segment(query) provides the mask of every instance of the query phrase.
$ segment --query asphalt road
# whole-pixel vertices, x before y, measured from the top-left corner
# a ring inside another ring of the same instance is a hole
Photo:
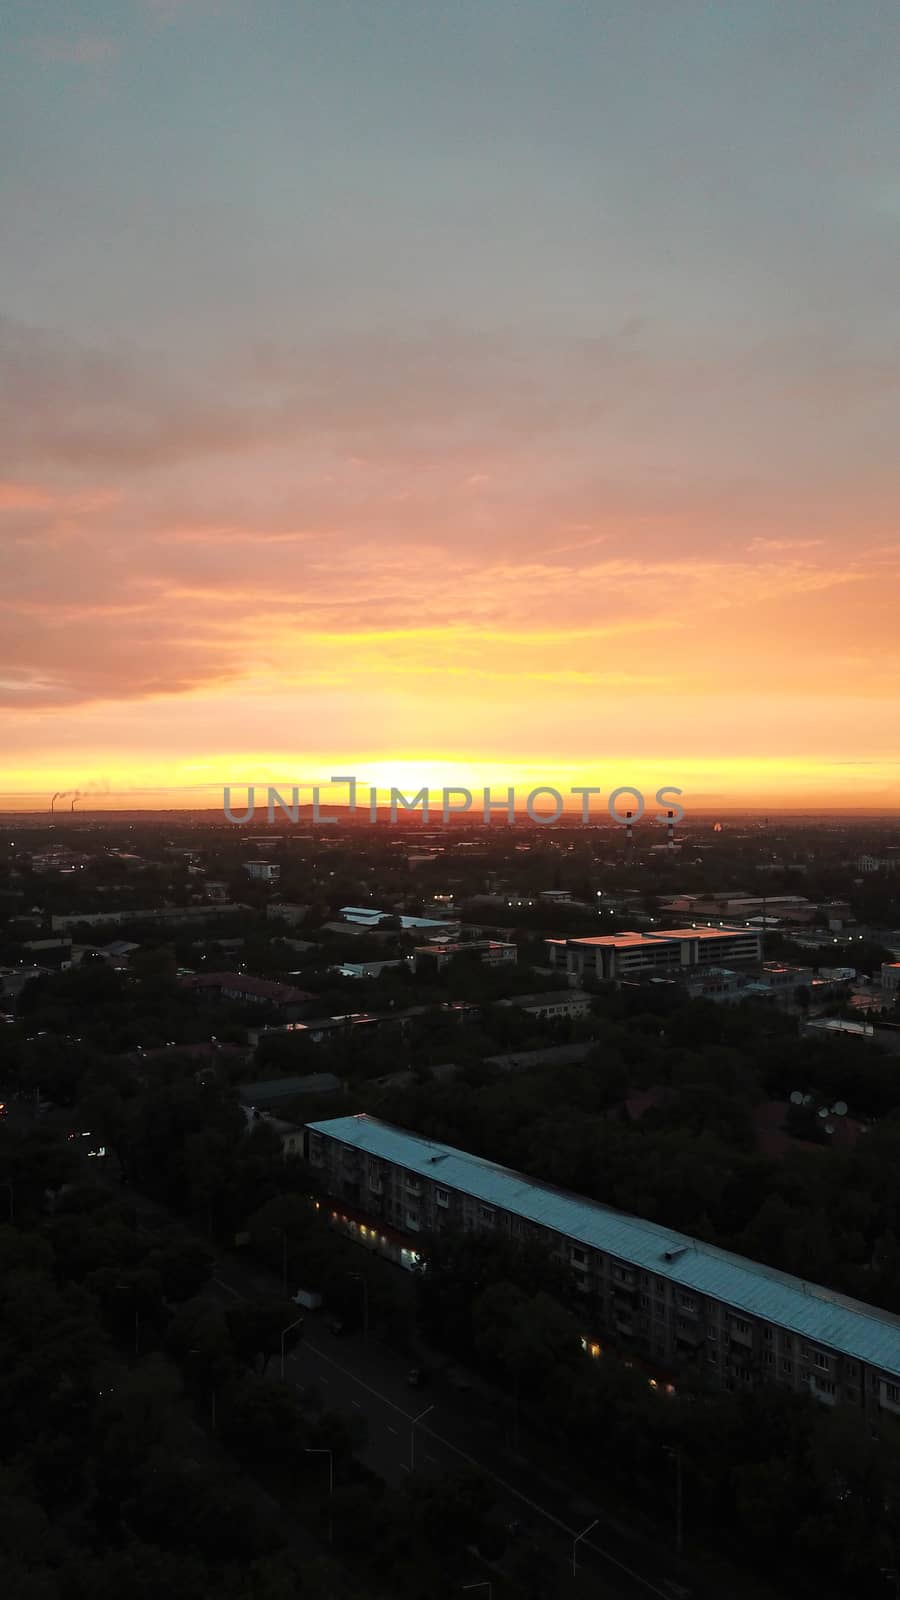
[[[510,1450],[505,1440],[506,1418],[499,1401],[494,1409],[481,1393],[460,1393],[441,1375],[422,1388],[411,1388],[407,1382],[408,1360],[361,1334],[330,1335],[327,1316],[307,1311],[302,1341],[285,1360],[285,1378],[302,1388],[318,1387],[326,1409],[364,1417],[368,1439],[359,1452],[360,1459],[387,1482],[398,1485],[411,1472],[440,1474],[468,1463],[493,1481],[505,1520],[516,1521],[571,1570],[574,1538],[598,1518],[601,1526],[579,1541],[576,1558],[579,1571],[590,1577],[590,1592],[602,1600],[647,1600],[648,1595],[668,1600],[687,1590],[668,1586],[677,1582],[667,1550],[649,1551],[644,1543],[637,1554],[633,1543],[608,1526],[600,1504],[593,1504],[588,1487],[582,1499],[567,1486],[544,1476],[529,1459]],[[252,1298],[255,1293],[271,1293],[271,1280],[227,1260],[220,1261],[212,1287],[224,1298]],[[699,1589],[690,1592],[701,1600]]]
[[[579,1583],[573,1583],[573,1600],[588,1594],[599,1600],[713,1600],[711,1593],[685,1577],[671,1548],[660,1542],[654,1546],[610,1517],[590,1482],[577,1490],[539,1465],[539,1447],[532,1444],[530,1457],[512,1450],[508,1436],[509,1421],[503,1398],[482,1389],[461,1393],[440,1373],[421,1389],[408,1385],[409,1358],[360,1333],[330,1335],[327,1315],[306,1312],[302,1341],[286,1359],[285,1378],[301,1388],[318,1387],[324,1408],[364,1418],[367,1437],[359,1458],[388,1483],[399,1484],[410,1472],[439,1474],[468,1464],[483,1473],[495,1486],[500,1514],[547,1550],[564,1570],[571,1572],[575,1536]],[[220,1253],[209,1291],[224,1300],[271,1297],[280,1287],[271,1273]],[[139,1217],[173,1219],[168,1211],[120,1182],[111,1182],[112,1190],[135,1205]]]

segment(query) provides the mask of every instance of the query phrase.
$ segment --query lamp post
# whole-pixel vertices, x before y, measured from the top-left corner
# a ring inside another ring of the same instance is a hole
[[[411,1420],[410,1453],[410,1471],[412,1472],[415,1467],[415,1430],[418,1423],[434,1409],[434,1405],[430,1405],[417,1416]]]
[[[315,1448],[306,1448],[305,1453],[315,1453],[328,1455],[329,1461],[329,1544],[333,1543],[333,1509],[332,1504],[334,1489],[333,1451],[325,1448],[317,1447]]]
[[[281,1380],[284,1381],[285,1377],[285,1340],[288,1333],[303,1323],[304,1319],[302,1315],[281,1332],[280,1369]]]
[[[368,1342],[369,1330],[369,1318],[368,1285],[366,1279],[359,1273],[352,1272],[347,1274],[348,1278],[358,1281],[362,1287],[363,1305],[363,1323],[364,1337]]]
[[[577,1546],[598,1524],[600,1518],[595,1518],[582,1532],[573,1538],[572,1565],[573,1578],[577,1576]]]

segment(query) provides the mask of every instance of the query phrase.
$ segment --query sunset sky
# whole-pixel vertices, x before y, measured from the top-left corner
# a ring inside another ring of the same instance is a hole
[[[5,0],[0,46],[0,810],[47,806],[52,791],[80,789],[106,806],[214,804],[223,783],[304,783],[336,771],[425,781],[551,781],[682,786],[689,802],[897,806],[900,793],[900,450],[900,200],[897,101],[900,10],[889,1],[709,0]]]

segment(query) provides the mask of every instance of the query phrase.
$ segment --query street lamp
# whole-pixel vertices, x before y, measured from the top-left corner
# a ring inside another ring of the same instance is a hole
[[[369,1326],[368,1284],[362,1274],[351,1272],[347,1274],[348,1278],[358,1281],[361,1284],[363,1297],[363,1318],[364,1338],[368,1341]]]
[[[329,1543],[333,1543],[333,1510],[332,1503],[334,1488],[333,1450],[317,1447],[315,1448],[305,1448],[305,1453],[315,1453],[324,1454],[329,1457]]]
[[[288,1333],[303,1323],[304,1319],[302,1315],[281,1332],[281,1338],[280,1369],[281,1380],[284,1381],[285,1377],[285,1340]]]
[[[572,1565],[573,1578],[577,1576],[577,1546],[598,1524],[600,1518],[595,1518],[582,1532],[573,1538]]]
[[[411,1438],[410,1461],[410,1471],[412,1472],[415,1467],[415,1429],[417,1424],[434,1409],[433,1403],[427,1407],[417,1416],[411,1420]]]

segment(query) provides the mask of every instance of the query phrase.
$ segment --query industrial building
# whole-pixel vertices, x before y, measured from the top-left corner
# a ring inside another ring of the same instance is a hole
[[[604,1339],[663,1371],[701,1370],[715,1386],[735,1390],[770,1382],[815,1396],[825,1404],[847,1403],[874,1419],[885,1412],[900,1416],[900,1318],[655,1224],[562,1191],[486,1160],[359,1114],[307,1124],[304,1155],[335,1206],[331,1220],[361,1242],[409,1266],[422,1266],[423,1238],[446,1227],[497,1233],[517,1241],[538,1241],[570,1269],[584,1298],[587,1346],[599,1355]]]

